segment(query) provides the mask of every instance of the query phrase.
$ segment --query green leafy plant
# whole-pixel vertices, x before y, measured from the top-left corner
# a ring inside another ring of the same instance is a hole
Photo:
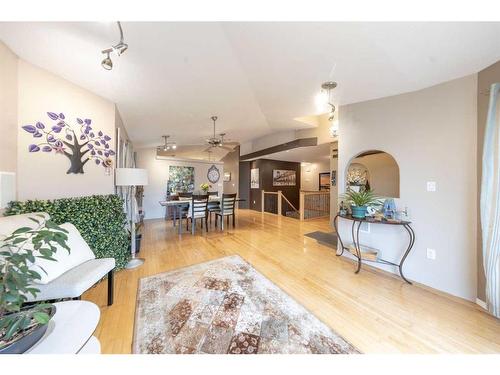
[[[52,257],[57,250],[56,244],[69,251],[70,250],[66,243],[67,239],[67,231],[49,220],[45,221],[43,215],[35,215],[29,218],[37,225],[33,228],[27,227],[18,228],[10,235],[0,241],[0,347],[5,346],[28,333],[39,324],[47,324],[50,318],[47,312],[51,308],[51,304],[36,304],[26,309],[21,308],[28,299],[27,295],[31,294],[34,298],[41,291],[32,284],[37,280],[41,279],[40,273],[36,269],[45,272],[43,268],[38,266],[32,267],[37,258],[53,261],[57,261]]]
[[[351,189],[348,189],[346,193],[341,196],[341,199],[354,206],[362,207],[363,206],[380,206],[382,203],[381,198],[375,195],[373,191],[369,190],[362,190],[358,192]]]
[[[204,191],[205,192],[207,192],[212,186],[208,183],[203,183],[200,185],[200,189]]]
[[[128,248],[130,242],[126,228],[126,217],[123,206],[123,200],[116,195],[95,195],[91,196],[72,198],[65,198],[53,200],[32,200],[11,202],[6,211],[6,215],[11,215],[36,212],[46,212],[50,214],[52,220],[57,224],[61,224],[65,222],[71,222],[76,227],[95,254],[97,258],[114,257],[118,269],[123,268],[128,261],[130,256]]]

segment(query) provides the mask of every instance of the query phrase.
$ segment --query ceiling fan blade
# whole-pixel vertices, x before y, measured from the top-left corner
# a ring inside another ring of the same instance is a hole
[[[236,141],[226,141],[226,139],[223,143],[224,145],[229,146],[238,146],[240,143]]]

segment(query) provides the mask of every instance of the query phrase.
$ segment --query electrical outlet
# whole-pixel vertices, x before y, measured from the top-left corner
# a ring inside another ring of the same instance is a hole
[[[427,249],[427,258],[433,260],[437,259],[436,258],[436,251],[434,249],[428,248]]]
[[[435,192],[437,187],[436,186],[436,182],[434,181],[428,181],[427,184],[427,191],[430,192]]]

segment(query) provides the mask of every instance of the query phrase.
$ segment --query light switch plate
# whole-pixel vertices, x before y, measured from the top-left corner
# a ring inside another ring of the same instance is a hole
[[[428,248],[427,249],[427,258],[433,260],[437,259],[436,258],[436,251],[434,249]]]
[[[436,182],[434,181],[428,181],[427,184],[427,191],[430,192],[435,192],[437,187],[436,186]]]

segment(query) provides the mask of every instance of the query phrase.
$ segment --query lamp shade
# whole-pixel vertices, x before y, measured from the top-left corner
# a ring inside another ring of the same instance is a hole
[[[148,185],[148,174],[146,169],[132,168],[118,168],[114,171],[116,171],[115,186],[143,186]]]

